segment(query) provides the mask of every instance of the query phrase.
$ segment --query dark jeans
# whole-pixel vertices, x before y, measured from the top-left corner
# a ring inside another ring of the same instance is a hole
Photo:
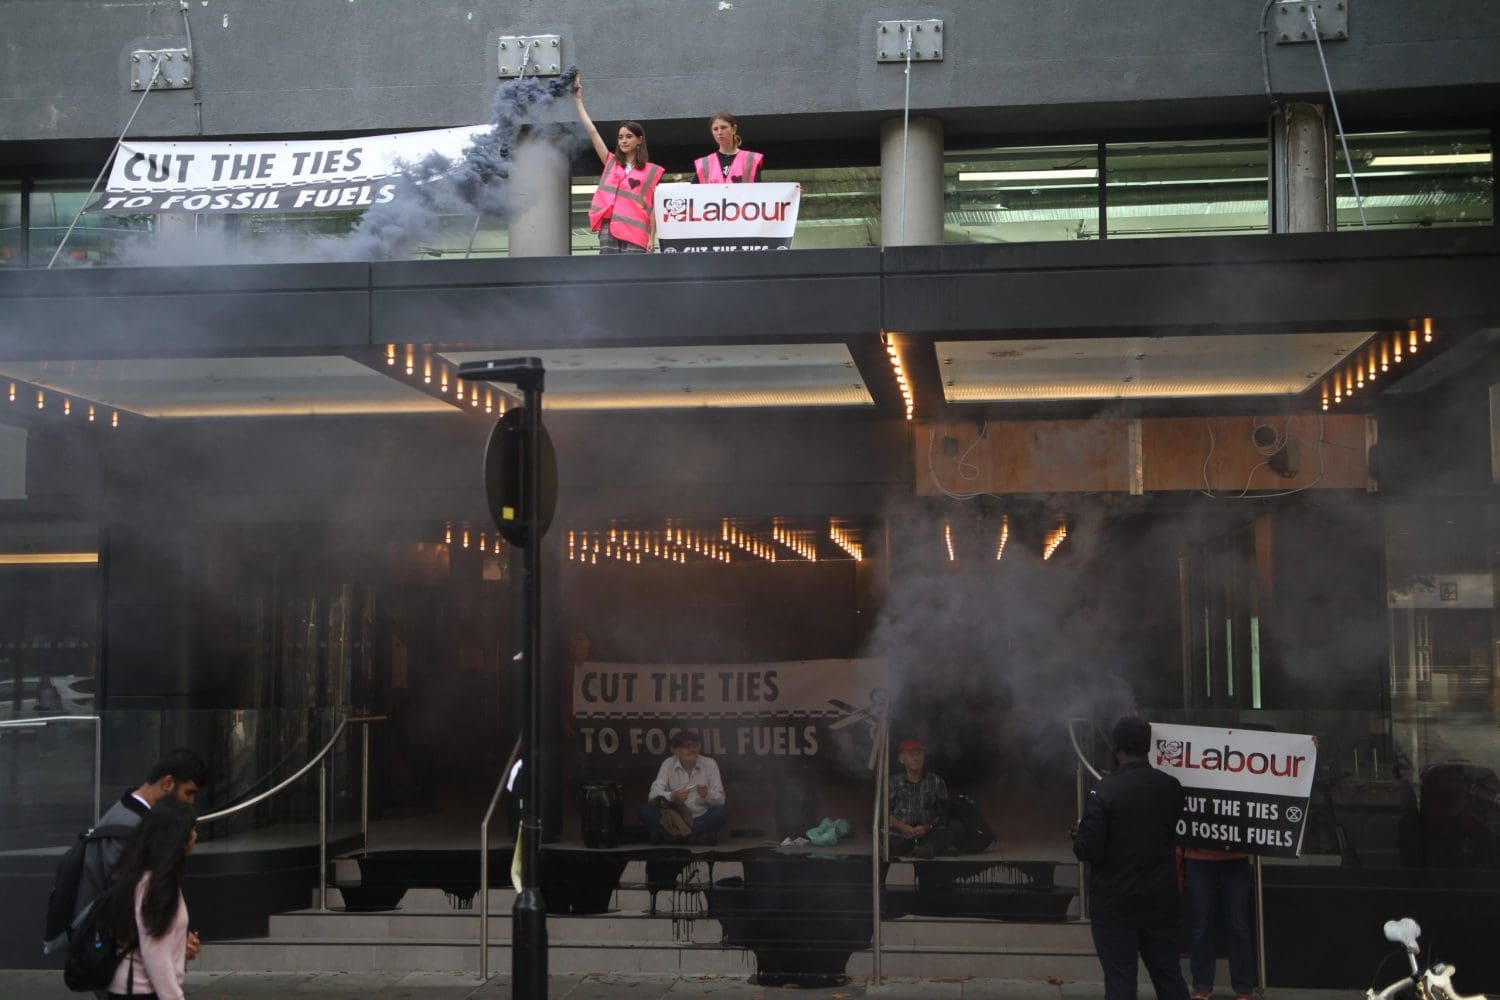
[[[1193,988],[1210,989],[1215,979],[1216,945],[1215,927],[1218,919],[1222,919],[1226,930],[1231,987],[1236,994],[1252,992],[1256,984],[1257,974],[1250,923],[1253,874],[1250,859],[1200,860],[1190,858],[1186,860],[1187,892],[1192,924],[1191,970]]]
[[[1188,1000],[1188,989],[1181,972],[1178,950],[1178,928],[1126,928],[1093,923],[1092,928],[1093,939],[1105,980],[1105,1000],[1137,1000],[1137,960],[1144,962],[1158,1000]]]
[[[726,807],[722,805],[709,806],[703,814],[695,818],[692,824],[693,837],[699,837],[714,834],[727,824],[729,814]],[[649,832],[653,841],[657,843],[676,843],[677,839],[668,833],[661,824],[661,813],[658,807],[648,802],[641,805],[638,809],[638,816]]]
[[[891,854],[895,856],[910,855],[914,847],[920,844],[931,849],[934,855],[946,854],[953,850],[952,845],[962,840],[965,832],[962,824],[956,821],[951,821],[930,831],[927,836],[919,840],[892,833],[889,841]]]

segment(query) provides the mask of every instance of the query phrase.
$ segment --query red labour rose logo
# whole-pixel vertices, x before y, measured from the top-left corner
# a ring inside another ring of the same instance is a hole
[[[1165,765],[1179,767],[1184,766],[1185,744],[1183,740],[1157,740],[1157,766]]]

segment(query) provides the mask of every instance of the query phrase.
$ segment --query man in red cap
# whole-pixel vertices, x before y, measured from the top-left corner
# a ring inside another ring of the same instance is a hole
[[[898,757],[903,772],[892,776],[889,799],[889,824],[892,835],[890,847],[893,854],[927,858],[948,850],[949,845],[961,841],[963,831],[948,821],[948,793],[944,781],[937,775],[925,771],[925,746],[918,738],[907,738],[898,745]]]

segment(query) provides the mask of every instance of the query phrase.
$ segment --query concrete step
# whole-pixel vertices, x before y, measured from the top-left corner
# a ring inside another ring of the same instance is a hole
[[[281,972],[330,971],[348,972],[385,971],[478,972],[479,963],[478,944],[473,940],[444,940],[414,941],[399,938],[362,940],[268,939],[219,941],[205,946],[194,966],[200,972],[276,971]],[[748,974],[754,958],[740,949],[661,942],[569,943],[552,941],[549,936],[548,965],[552,973],[622,972],[702,974]],[[508,940],[490,945],[489,960],[492,974],[509,971],[511,958]]]
[[[934,950],[893,947],[882,949],[882,976],[901,978],[978,978],[1000,976],[1008,980],[1044,980],[1054,976],[1070,982],[1098,982],[1101,978],[1100,966],[1094,952],[1057,951],[1041,953],[1000,949],[958,949]],[[845,973],[853,977],[869,977],[873,968],[873,952],[864,950],[851,956]]]
[[[478,940],[479,914],[461,911],[358,913],[300,911],[271,916],[268,936],[285,940],[343,940],[353,942],[372,940]],[[718,943],[723,934],[717,921],[695,913],[696,919],[675,919],[638,912],[617,912],[585,916],[548,915],[547,928],[549,941],[558,944],[608,944],[616,942],[655,943]],[[490,931],[491,941],[509,939],[511,922],[508,914],[491,914]]]
[[[882,922],[882,942],[889,947],[940,950],[946,947],[1040,951],[1093,951],[1087,923],[1031,923],[909,916]],[[309,910],[273,915],[268,929],[271,937],[292,940],[337,940],[406,939],[416,941],[454,939],[478,940],[479,926],[478,912],[458,910],[403,910],[369,913]],[[701,909],[675,913],[617,909],[609,913],[583,916],[549,915],[548,940],[559,943],[632,941],[638,942],[716,943],[722,934],[718,921]],[[509,912],[491,912],[490,939],[509,938]]]
[[[411,888],[403,895],[395,911],[371,911],[376,912],[428,913],[443,912],[477,915],[480,896],[476,893],[467,907],[455,906],[446,893],[439,889],[423,888]],[[611,896],[611,909],[629,912],[644,912],[650,910],[651,896],[649,890],[621,888]],[[516,893],[508,887],[491,887],[488,907],[492,916],[508,916],[513,909]],[[343,912],[345,904],[342,895],[336,887],[329,887],[329,910]],[[666,905],[668,895],[666,891],[658,894],[658,908]],[[315,891],[309,902],[310,909],[315,909],[317,904]]]

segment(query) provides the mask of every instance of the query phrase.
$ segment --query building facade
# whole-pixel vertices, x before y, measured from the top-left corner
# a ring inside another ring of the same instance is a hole
[[[513,553],[493,527],[479,470],[487,433],[515,396],[456,378],[464,361],[536,355],[548,366],[547,421],[558,458],[557,514],[544,551],[549,720],[560,812],[586,772],[638,783],[653,746],[615,755],[571,711],[587,663],[742,664],[871,659],[885,663],[896,726],[926,734],[946,770],[990,805],[1072,796],[1069,722],[1140,710],[1157,720],[1317,734],[1321,762],[1301,861],[1266,865],[1266,943],[1275,983],[1367,983],[1382,920],[1360,898],[1416,912],[1452,944],[1466,939],[1448,914],[1458,891],[1491,914],[1500,902],[1495,727],[1500,681],[1495,565],[1500,546],[1494,131],[1500,110],[1500,13],[1478,0],[1422,5],[963,3],[922,7],[759,0],[485,5],[387,0],[157,0],[135,4],[0,1],[0,489],[3,705],[11,720],[57,709],[102,714],[98,768],[92,735],[6,732],[0,753],[11,786],[3,849],[26,850],[87,823],[93,784],[128,785],[160,750],[187,742],[212,758],[214,806],[239,802],[294,771],[348,715],[377,714],[371,806],[376,819],[487,802],[512,741]],[[494,198],[438,204],[399,252],[349,250],[358,211],[112,214],[83,210],[118,141],[263,142],[356,137],[482,124],[503,110],[517,39],[546,38],[538,86],[575,65],[601,133],[636,119],[672,181],[711,150],[708,116],[729,110],[772,181],[800,184],[801,214],[789,252],[598,258],[586,215],[599,167],[565,99],[527,120],[549,155],[508,159]],[[724,750],[743,787],[799,781],[821,802],[853,802],[869,779],[770,731]],[[307,789],[221,831],[246,837],[316,812]],[[1003,832],[1044,853],[1054,809],[1038,804]],[[1348,928],[1340,963],[1298,945],[1328,925]],[[257,896],[241,931],[307,886]],[[335,795],[335,832],[357,833],[358,803]],[[334,779],[357,788],[358,747],[348,744]],[[1492,956],[1461,954],[1460,965],[1497,974]],[[37,875],[12,858],[7,875],[35,888]]]

